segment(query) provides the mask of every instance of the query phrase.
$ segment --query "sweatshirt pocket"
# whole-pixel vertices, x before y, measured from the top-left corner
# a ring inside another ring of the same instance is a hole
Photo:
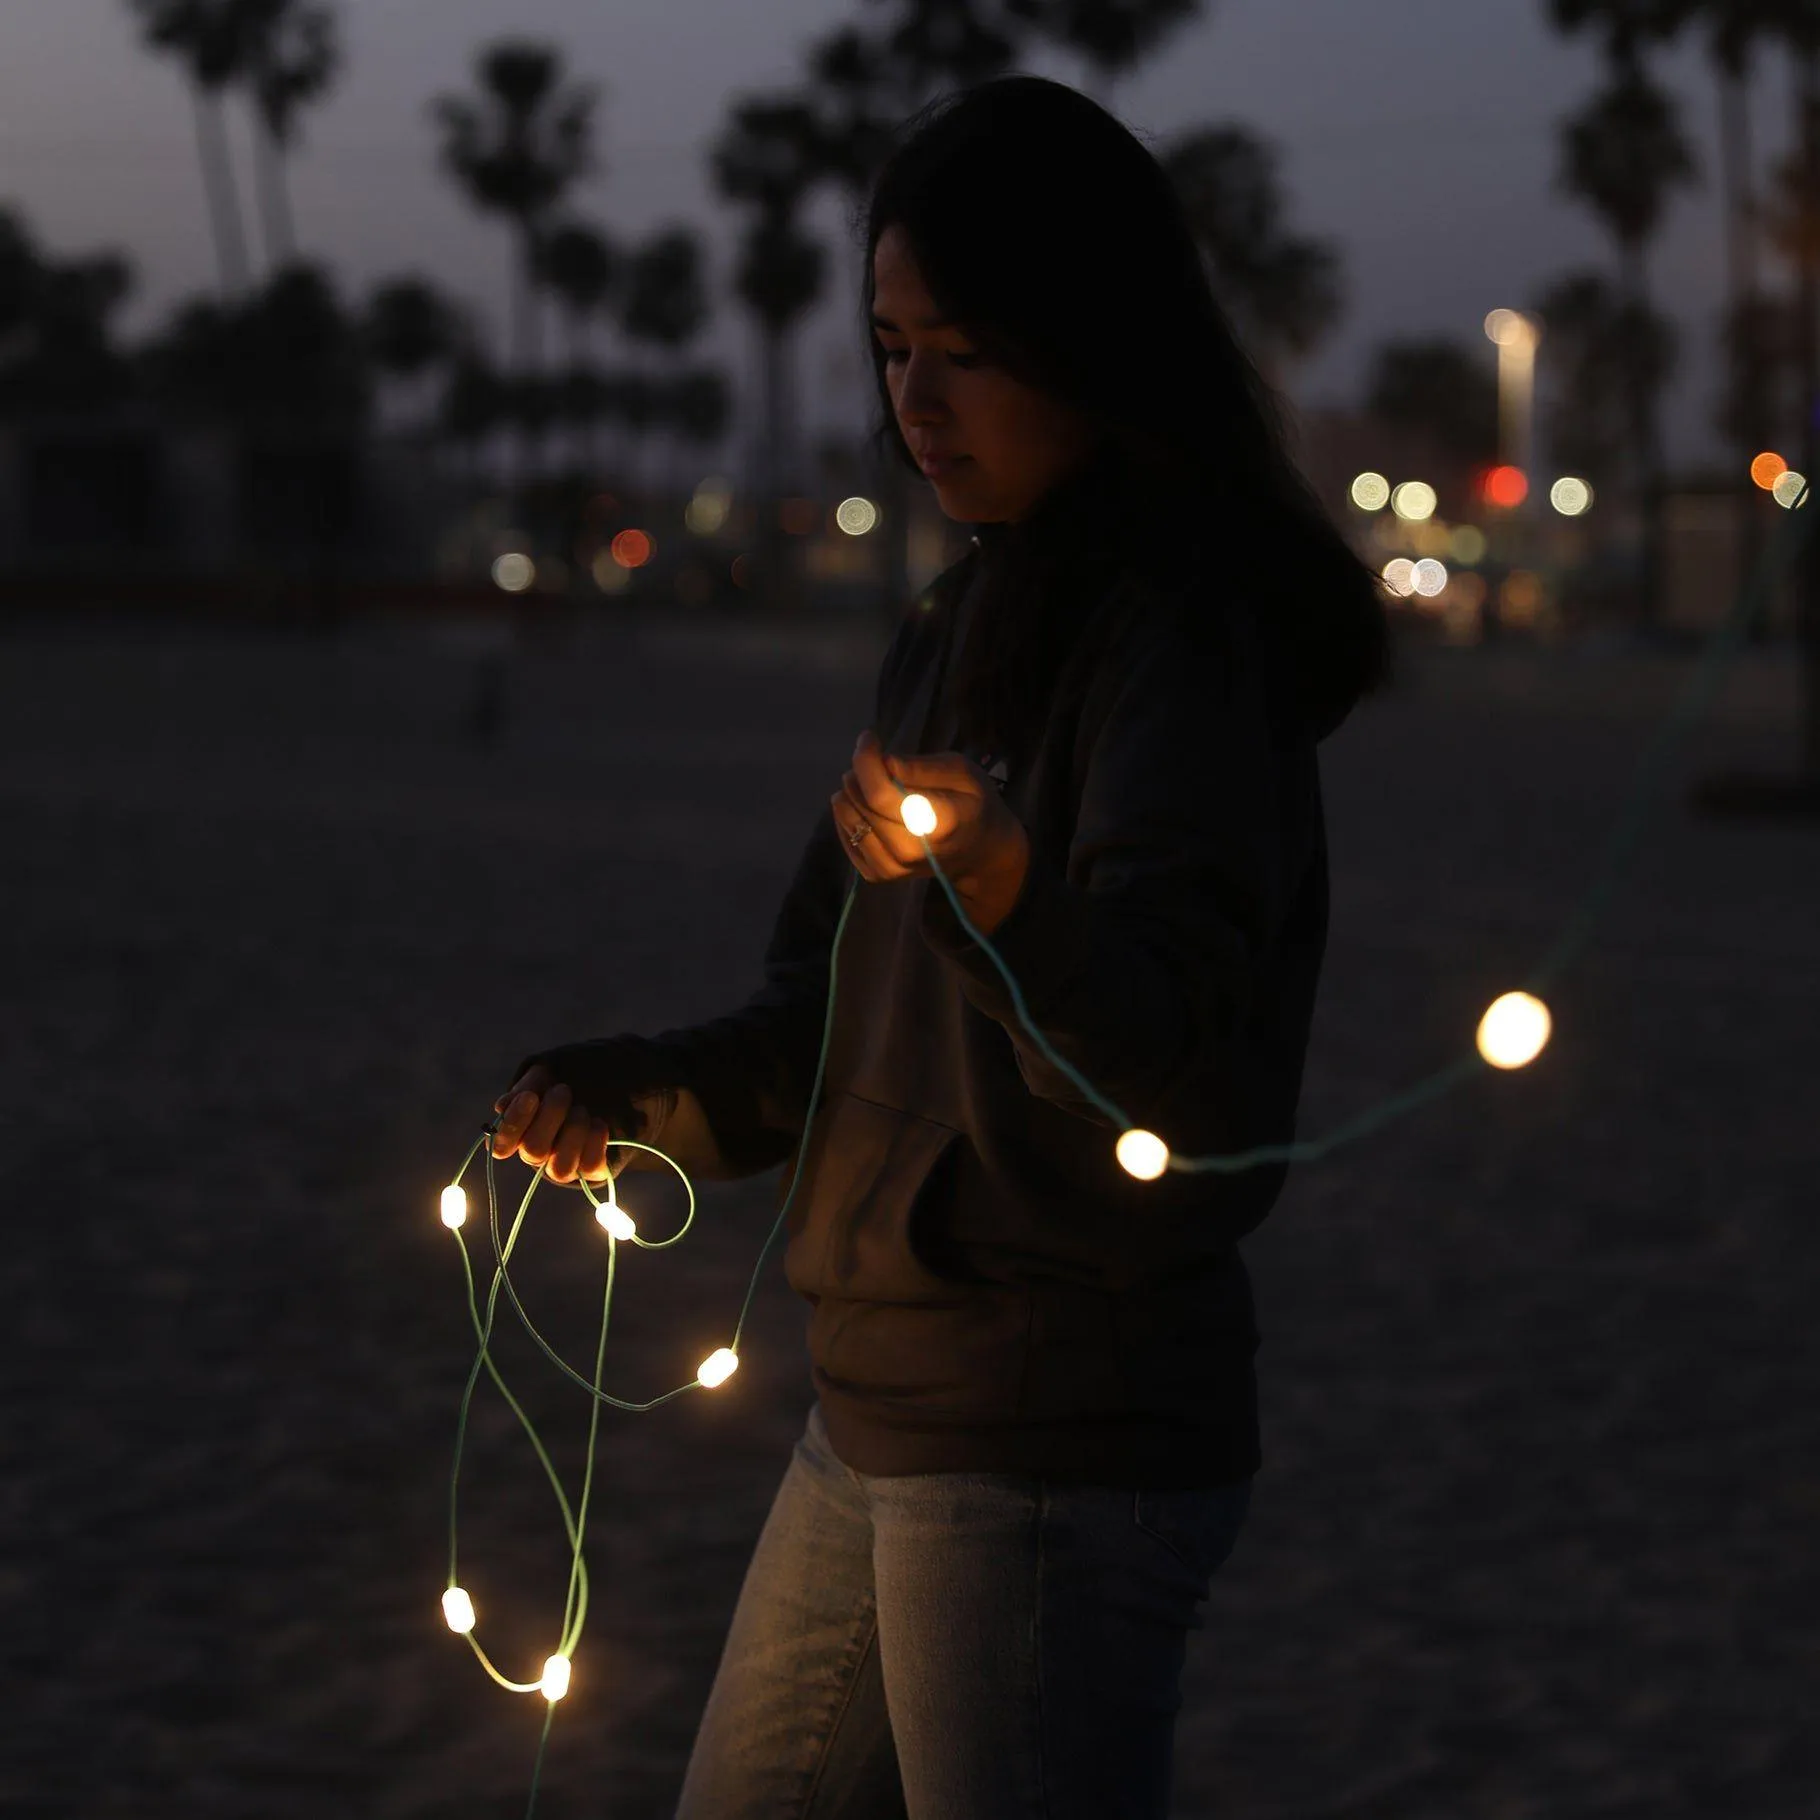
[[[949,1236],[952,1194],[946,1193],[962,1132],[846,1092],[833,1097],[815,1121],[804,1163],[802,1221],[790,1246],[786,1274],[799,1291],[845,1298],[905,1301],[952,1293],[974,1275],[960,1263]]]
[[[986,1280],[960,1260],[950,1238],[953,1202],[951,1170],[965,1139],[960,1131],[845,1093],[818,1116],[805,1160],[804,1218],[786,1253],[786,1273],[793,1288],[813,1301],[808,1347],[825,1389],[861,1400],[886,1419],[909,1421],[1005,1416],[1013,1411],[1028,1337],[1029,1301],[1023,1292]]]

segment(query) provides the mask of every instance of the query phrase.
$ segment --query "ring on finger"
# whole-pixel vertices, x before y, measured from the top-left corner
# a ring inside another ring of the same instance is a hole
[[[868,836],[874,833],[873,825],[861,816],[857,827],[846,834],[847,844],[853,848],[858,848]]]

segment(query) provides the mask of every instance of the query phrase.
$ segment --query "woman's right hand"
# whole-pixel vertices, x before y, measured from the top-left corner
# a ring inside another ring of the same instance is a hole
[[[571,1089],[555,1079],[549,1067],[534,1064],[494,1103],[501,1120],[490,1142],[496,1160],[518,1156],[535,1168],[541,1168],[549,1180],[565,1184],[579,1179],[594,1183],[604,1182],[625,1164],[608,1164],[608,1144],[615,1135],[607,1120],[592,1115],[586,1107],[576,1107]]]

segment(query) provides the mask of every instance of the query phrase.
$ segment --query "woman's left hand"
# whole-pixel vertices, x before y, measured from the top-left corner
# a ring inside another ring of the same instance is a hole
[[[841,790],[831,797],[831,808],[851,862],[862,877],[874,883],[932,874],[921,840],[904,826],[900,809],[906,792],[921,793],[933,807],[937,820],[927,844],[967,910],[968,918],[985,934],[1002,922],[1018,899],[1030,862],[1027,830],[1002,800],[995,782],[973,760],[958,752],[919,756],[886,755],[870,730],[861,734]]]

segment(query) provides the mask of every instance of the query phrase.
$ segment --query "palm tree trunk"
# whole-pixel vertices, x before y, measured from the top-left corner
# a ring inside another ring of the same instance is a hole
[[[199,157],[223,297],[232,300],[245,290],[248,277],[248,260],[239,204],[234,182],[218,94],[197,84],[191,86]]]
[[[1632,381],[1630,403],[1639,485],[1641,536],[1638,594],[1638,619],[1643,630],[1654,631],[1660,623],[1662,560],[1665,522],[1664,467],[1657,398],[1639,369]],[[1648,286],[1642,244],[1634,241],[1625,245],[1621,253],[1624,291],[1641,319],[1648,306]]]
[[[293,262],[296,256],[294,220],[289,191],[284,145],[262,120],[256,123],[254,133],[254,156],[268,275]]]
[[[1799,59],[1798,109],[1803,176],[1801,252],[1799,286],[1802,379],[1803,473],[1811,477],[1820,474],[1820,429],[1815,416],[1820,407],[1820,246],[1816,243],[1815,218],[1820,212],[1820,49],[1807,49]],[[1808,537],[1800,586],[1797,632],[1802,658],[1803,696],[1800,764],[1807,781],[1820,787],[1820,537]]]
[[[1727,322],[1738,324],[1746,307],[1758,298],[1757,227],[1749,111],[1748,66],[1720,69],[1720,144],[1727,247]],[[1742,425],[1743,443],[1735,477],[1738,563],[1735,584],[1740,591],[1748,586],[1760,556],[1763,540],[1762,500],[1749,468],[1753,456],[1768,443],[1763,423],[1752,421]],[[1769,633],[1768,615],[1761,615],[1752,626],[1752,636],[1760,641]]]
[[[758,543],[766,602],[776,610],[788,606],[790,591],[784,573],[786,565],[785,540],[780,517],[783,480],[783,403],[787,386],[784,330],[768,322],[762,326],[762,388],[764,423],[762,478],[759,494],[760,532]]]

